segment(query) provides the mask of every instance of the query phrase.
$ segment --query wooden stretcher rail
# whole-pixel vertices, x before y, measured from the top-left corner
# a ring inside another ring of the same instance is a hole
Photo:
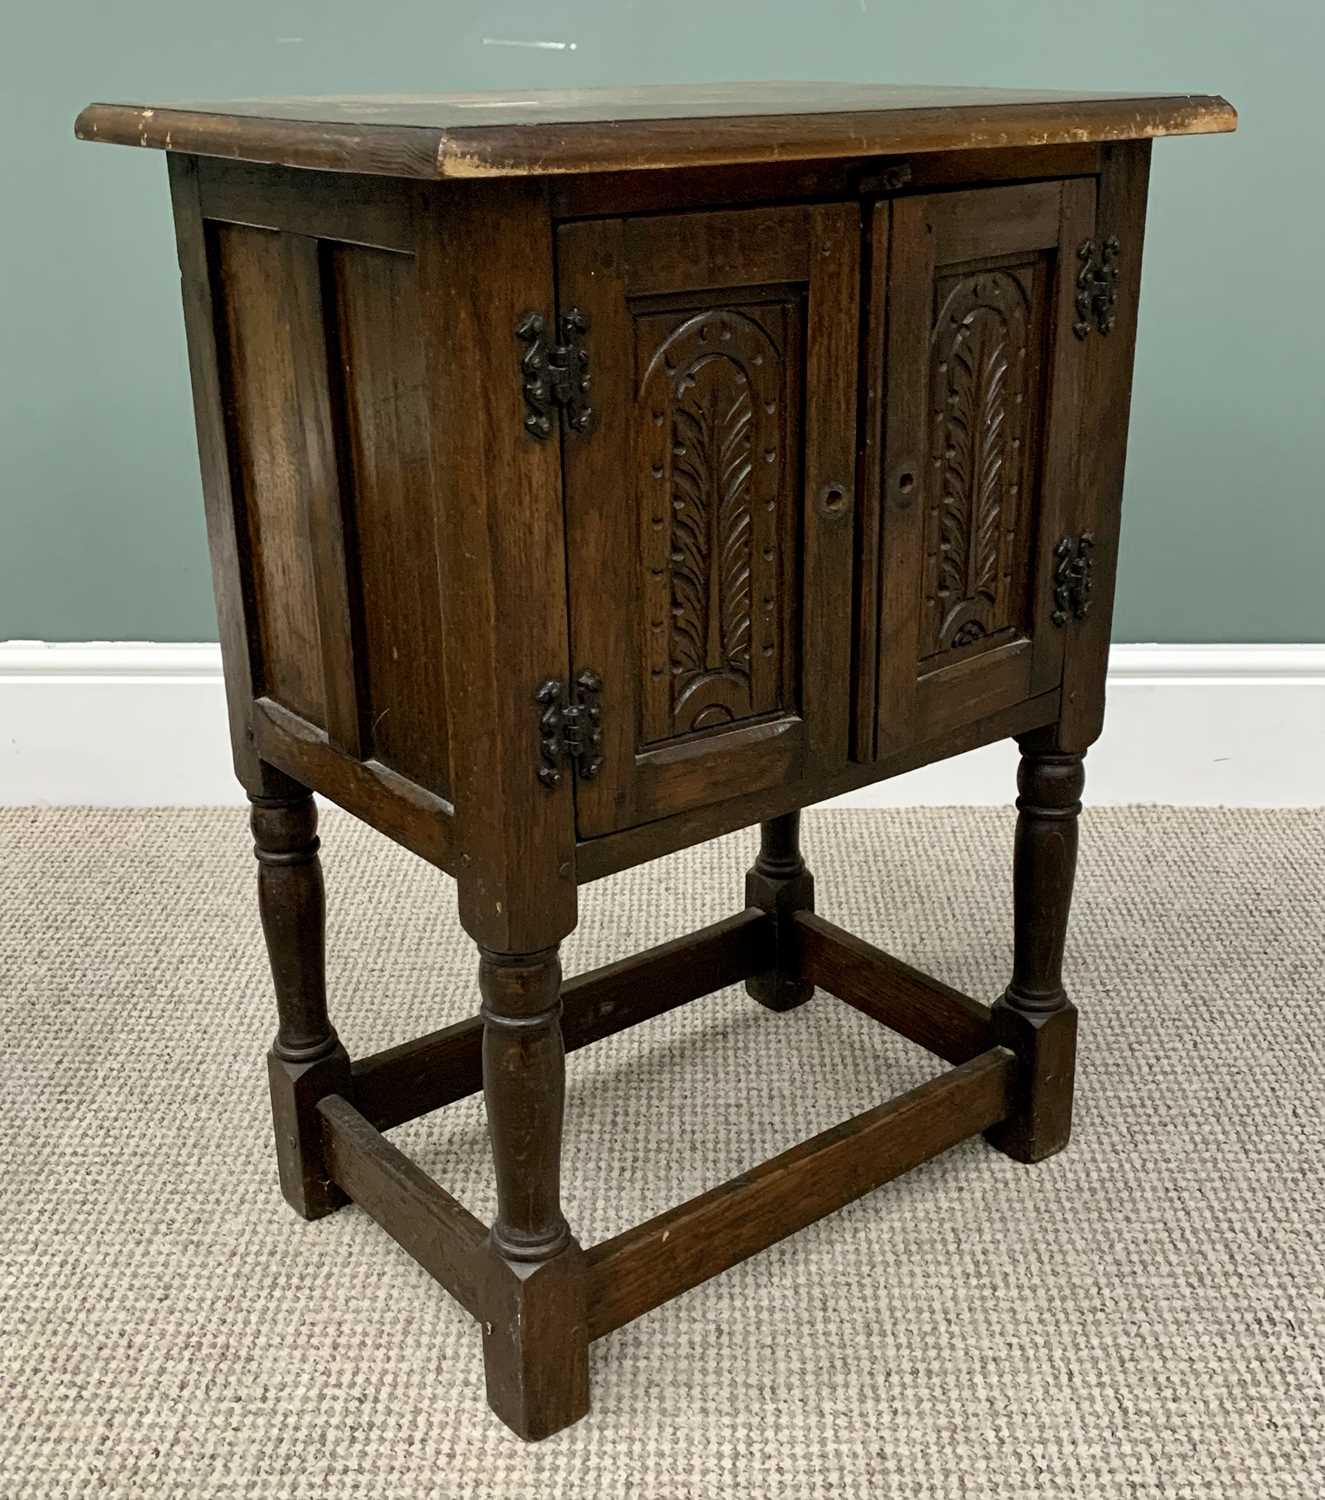
[[[382,1135],[343,1096],[331,1095],[318,1102],[328,1171],[340,1188],[366,1211],[476,1318],[479,1314],[483,1248],[488,1228]]]
[[[562,1034],[567,1053],[759,973],[772,962],[773,921],[765,912],[752,908],[696,932],[563,982]],[[353,1064],[353,1093],[356,1109],[378,1130],[388,1129],[478,1091],[482,1086],[482,1023],[477,1016],[358,1061]]]
[[[799,973],[806,979],[952,1064],[963,1064],[992,1046],[989,1008],[808,911],[794,914]]]
[[[588,1250],[590,1338],[598,1338],[677,1296],[1008,1116],[1016,1061],[1011,1051],[996,1047],[897,1098],[845,1121],[717,1188]]]

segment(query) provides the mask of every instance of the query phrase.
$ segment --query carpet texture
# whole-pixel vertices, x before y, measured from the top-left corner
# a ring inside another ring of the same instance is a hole
[[[1041,1167],[1019,1167],[975,1139],[593,1346],[591,1416],[541,1445],[523,1446],[486,1409],[477,1328],[357,1207],[307,1226],[278,1197],[261,1058],[274,1024],[243,816],[236,811],[11,811],[0,814],[2,1077],[0,1091],[0,1495],[9,1500],[79,1497],[556,1497],[560,1500],[1022,1496],[1277,1500],[1325,1494],[1325,923],[1325,813],[1133,809],[1087,813],[1067,974],[1083,1020],[1074,1143]],[[932,1075],[942,1065],[825,995],[779,1018],[730,989],[572,1057],[565,1159],[565,1206],[583,1243],[596,1242]],[[808,814],[805,841],[825,915],[973,994],[991,1000],[1009,970],[1011,814],[996,810]],[[334,1017],[352,1054],[375,1050],[473,1012],[475,964],[447,880],[334,811],[324,817]],[[564,963],[571,974],[718,918],[736,907],[753,840],[747,833],[586,888]],[[392,1137],[483,1219],[494,1210],[480,1101],[471,1099],[394,1132]]]

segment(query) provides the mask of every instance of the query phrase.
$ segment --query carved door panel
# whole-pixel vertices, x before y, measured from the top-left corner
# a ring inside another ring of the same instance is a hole
[[[566,431],[564,442],[573,666],[601,677],[602,764],[594,778],[577,780],[577,816],[582,837],[625,828],[846,762],[850,727],[851,612],[860,223],[856,205],[826,205],[586,221],[561,227],[558,244],[559,303],[563,317],[574,307],[587,318],[593,420],[588,432]]]
[[[1063,633],[1053,622],[1055,551],[1071,515],[1086,355],[1075,306],[1078,248],[1093,234],[1094,181],[1079,179],[896,200],[875,238],[889,245],[874,286],[874,319],[887,302],[886,336],[877,328],[867,345],[884,370],[879,408],[871,417],[883,430],[867,484],[882,529],[877,572],[864,575],[858,755],[865,760],[934,738],[1058,686],[1062,671]]]

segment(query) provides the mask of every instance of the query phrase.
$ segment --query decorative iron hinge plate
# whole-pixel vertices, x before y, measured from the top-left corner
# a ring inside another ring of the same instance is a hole
[[[1064,627],[1069,619],[1084,620],[1089,612],[1093,581],[1092,577],[1094,541],[1093,533],[1087,532],[1076,538],[1064,537],[1055,548],[1054,596],[1053,624]]]
[[[1074,334],[1084,340],[1091,331],[1092,323],[1102,336],[1109,334],[1115,326],[1119,270],[1120,242],[1115,235],[1100,243],[1088,238],[1076,252],[1081,263],[1076,282]]]
[[[567,426],[580,433],[588,433],[594,413],[589,403],[589,354],[581,343],[589,329],[588,317],[579,308],[573,308],[559,317],[557,324],[559,341],[549,340],[547,320],[542,313],[530,312],[521,319],[516,329],[516,337],[527,346],[521,358],[522,390],[527,410],[523,425],[534,438],[545,441],[553,431],[552,407],[561,408]]]
[[[535,699],[541,710],[539,723],[541,764],[538,769],[538,778],[545,787],[553,789],[561,784],[564,767],[568,762],[580,778],[593,779],[602,765],[601,746],[601,680],[595,672],[584,668],[575,676],[568,688],[555,678],[545,681],[536,692]]]

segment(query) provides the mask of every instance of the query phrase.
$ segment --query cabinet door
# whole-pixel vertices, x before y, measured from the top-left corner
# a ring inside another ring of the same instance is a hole
[[[1078,249],[1094,232],[1094,180],[1080,179],[914,197],[880,210],[875,243],[888,240],[873,292],[871,359],[882,358],[882,444],[870,480],[873,515],[882,519],[877,571],[863,579],[862,660],[864,683],[858,750],[865,760],[929,740],[1058,686],[1062,672],[1063,632],[1052,622],[1054,554],[1071,514],[1087,345],[1074,329]],[[886,304],[886,335],[878,323]]]
[[[587,315],[593,426],[564,438],[573,669],[591,669],[601,677],[602,764],[595,778],[576,782],[580,836],[606,833],[786,781],[846,760],[849,743],[860,210],[854,205],[826,205],[586,221],[562,226],[558,239],[559,306]]]

